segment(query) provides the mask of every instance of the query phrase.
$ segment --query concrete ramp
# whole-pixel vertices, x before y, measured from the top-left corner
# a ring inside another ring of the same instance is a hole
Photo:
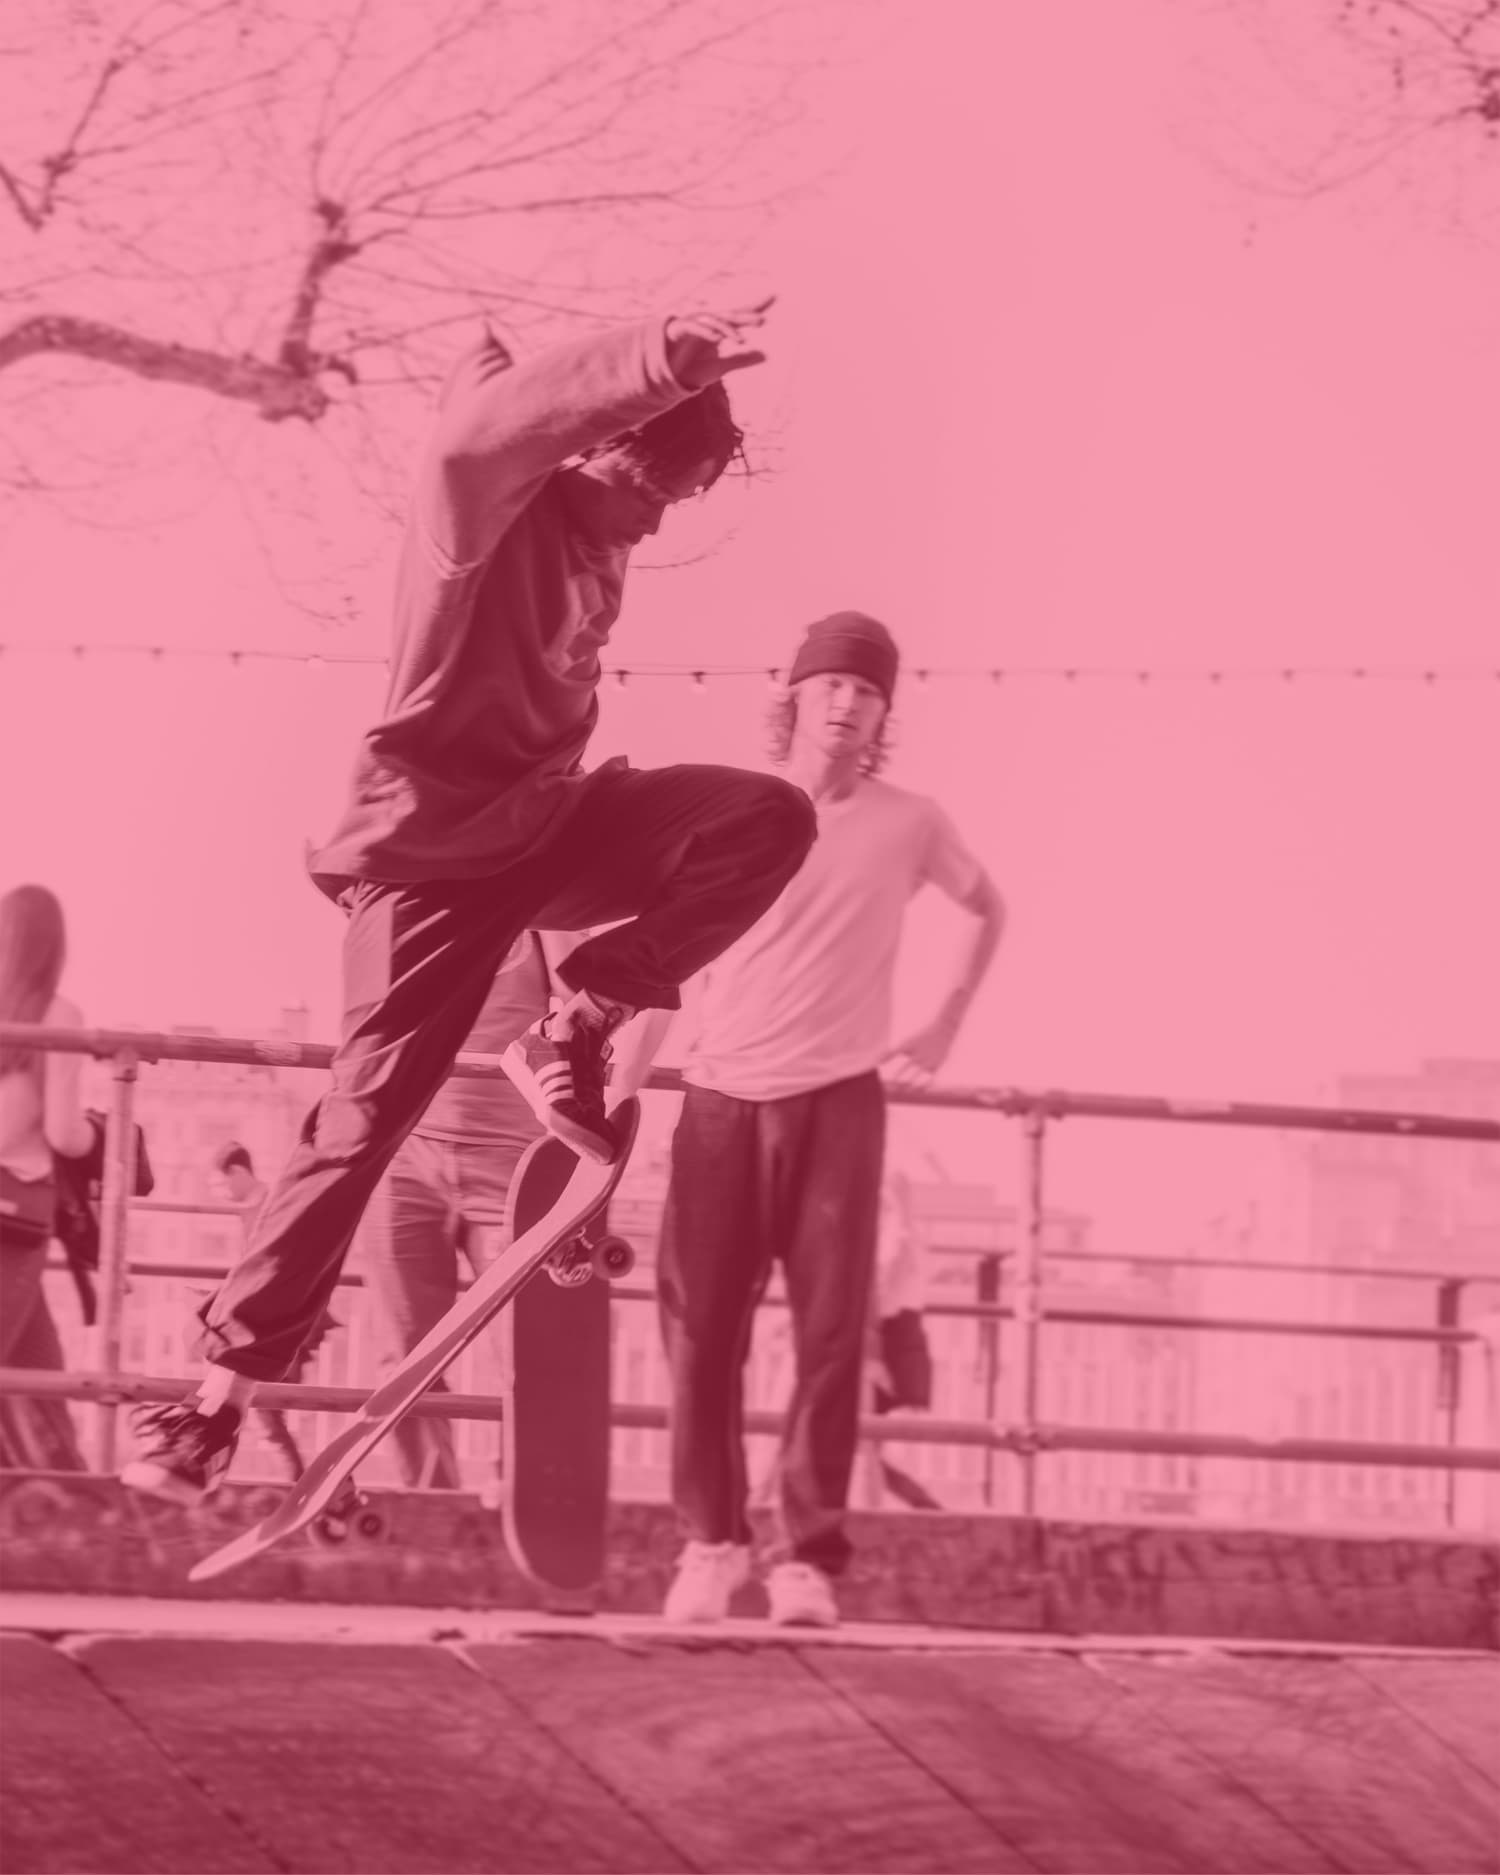
[[[401,1627],[383,1611],[321,1611],[251,1611],[236,1634],[233,1607],[172,1614],[141,1607],[128,1634],[57,1608],[44,1616],[10,1607],[0,1645],[0,1869],[129,1875],[151,1871],[562,1871],[583,1870],[992,1871],[1500,1871],[1500,1657],[1043,1642],[864,1628],[794,1643],[756,1623],[731,1623],[686,1641],[645,1620],[577,1623],[411,1611]]]

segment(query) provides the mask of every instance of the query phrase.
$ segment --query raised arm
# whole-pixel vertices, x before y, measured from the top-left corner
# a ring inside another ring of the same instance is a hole
[[[418,520],[443,568],[454,573],[482,562],[548,475],[573,458],[653,419],[730,372],[761,362],[764,356],[749,340],[765,318],[770,301],[737,312],[677,315],[613,327],[548,349],[519,364],[492,333],[460,360],[446,387],[418,482]]]
[[[492,333],[463,356],[448,381],[418,482],[417,519],[443,569],[456,573],[485,559],[546,478],[570,458],[660,414],[691,393],[671,375],[663,319],[612,328],[553,347],[517,364]]]

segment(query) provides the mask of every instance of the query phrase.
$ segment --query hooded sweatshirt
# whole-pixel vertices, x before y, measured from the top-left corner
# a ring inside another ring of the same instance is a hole
[[[659,415],[692,394],[675,380],[668,364],[664,319],[618,327],[550,349],[519,365],[491,335],[463,358],[449,380],[418,480],[398,571],[390,683],[381,719],[365,735],[357,756],[348,806],[330,840],[308,858],[313,878],[333,897],[351,880],[406,882],[484,877],[500,872],[535,848],[579,797],[582,756],[596,721],[599,653],[618,614],[629,549],[591,539],[565,461]]]

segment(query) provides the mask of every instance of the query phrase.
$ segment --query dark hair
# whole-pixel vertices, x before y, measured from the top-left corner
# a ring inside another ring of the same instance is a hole
[[[242,1168],[253,1177],[254,1171],[253,1164],[249,1150],[240,1143],[231,1141],[216,1154],[214,1161],[215,1169],[222,1174],[227,1174],[231,1169]]]
[[[56,996],[66,955],[65,926],[61,904],[51,891],[39,885],[22,884],[0,896],[0,1021],[41,1023]],[[0,1047],[0,1073],[29,1069],[37,1057],[35,1050],[21,1046]]]
[[[775,691],[765,716],[768,752],[771,762],[777,766],[784,764],[789,756],[796,722],[797,702],[795,690],[780,684]],[[888,707],[871,742],[861,755],[859,767],[862,775],[873,778],[881,773],[889,760],[894,743],[892,718]]]
[[[722,382],[716,382],[636,429],[616,437],[605,447],[634,461],[649,474],[667,477],[685,473],[706,460],[713,465],[704,487],[712,486],[736,458],[743,460],[743,432],[735,425],[727,392]]]

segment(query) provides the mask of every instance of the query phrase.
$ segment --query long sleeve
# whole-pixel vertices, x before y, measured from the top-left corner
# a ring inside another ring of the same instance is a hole
[[[664,319],[615,327],[557,346],[517,364],[490,334],[461,359],[449,380],[417,484],[416,521],[441,572],[453,575],[484,561],[547,476],[573,456],[663,413],[692,394],[672,376],[667,357]]]
[[[594,540],[578,527],[561,467],[571,458],[659,415],[691,395],[668,370],[664,320],[607,330],[514,365],[493,337],[465,355],[450,379],[422,465],[397,575],[389,685],[381,718],[367,733],[356,761],[350,804],[329,843],[309,857],[315,875],[335,897],[350,878],[408,881],[485,877],[531,849],[583,783],[582,759],[598,713],[599,654],[619,613],[630,549]]]

